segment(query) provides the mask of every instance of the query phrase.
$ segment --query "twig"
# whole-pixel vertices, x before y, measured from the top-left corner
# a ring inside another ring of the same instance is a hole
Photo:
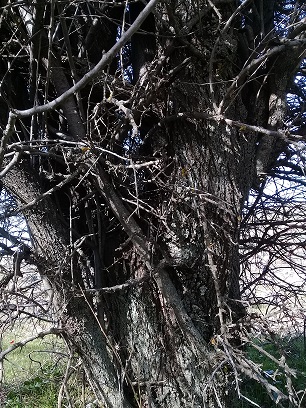
[[[81,90],[90,82],[97,77],[100,73],[112,60],[118,53],[123,46],[129,41],[133,34],[137,31],[148,16],[152,11],[159,1],[160,0],[150,0],[146,7],[141,12],[131,26],[109,51],[104,54],[98,64],[88,72],[74,85],[61,95],[48,103],[30,108],[31,109],[21,110],[13,109],[12,114],[14,117],[23,118],[39,113],[45,112],[55,108],[64,102],[68,98]]]
[[[59,328],[55,327],[53,327],[47,330],[43,331],[42,331],[33,336],[27,338],[23,340],[17,342],[13,344],[5,350],[0,353],[0,362],[10,353],[16,349],[24,346],[28,343],[33,341],[39,338],[43,338],[48,335],[52,334],[59,335],[63,333],[64,329]]]
[[[18,161],[20,157],[21,153],[19,150],[17,153],[16,151],[13,157],[13,158],[0,173],[0,179],[4,177],[7,173]]]
[[[124,283],[116,285],[110,287],[106,287],[94,289],[87,289],[83,291],[86,293],[114,293],[120,291],[126,290],[133,287],[137,286],[149,280],[150,278],[150,274],[146,274],[141,277],[137,279],[130,279]]]
[[[71,350],[70,352],[69,359],[68,359],[66,367],[65,373],[60,389],[58,393],[58,397],[57,406],[58,408],[62,408],[62,405],[63,393],[66,392],[66,385],[72,373],[70,370],[73,354]]]
[[[2,166],[4,155],[6,148],[8,142],[10,138],[13,134],[15,124],[17,117],[12,111],[11,113],[10,111],[7,125],[4,131],[1,139],[0,148],[0,167]]]
[[[42,194],[38,197],[17,209],[16,212],[22,212],[29,208],[33,207],[36,204],[41,201],[48,196],[52,194],[56,191],[60,189],[65,185],[74,179],[80,174],[83,169],[81,165],[75,172],[67,176],[66,176],[64,180]]]

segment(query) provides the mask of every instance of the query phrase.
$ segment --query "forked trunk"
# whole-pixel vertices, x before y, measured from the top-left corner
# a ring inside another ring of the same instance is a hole
[[[161,5],[147,18],[150,22],[148,48],[138,60],[145,39],[138,34],[132,37],[130,48],[134,83],[130,84],[116,76],[116,64],[110,65],[109,74],[97,79],[92,89],[83,88],[77,103],[70,97],[69,113],[63,122],[61,111],[50,110],[44,119],[71,132],[70,138],[49,141],[45,134],[33,148],[27,138],[36,119],[38,125],[41,116],[34,114],[27,133],[19,123],[18,138],[25,137],[24,151],[36,160],[23,159],[17,166],[8,167],[3,184],[15,199],[26,219],[33,242],[33,257],[41,275],[48,280],[53,292],[54,308],[68,345],[82,357],[88,379],[104,407],[161,407],[165,408],[230,407],[235,386],[234,365],[228,350],[239,342],[234,333],[236,323],[244,314],[239,289],[239,261],[238,244],[242,207],[251,187],[257,185],[275,160],[282,145],[275,136],[259,138],[249,123],[277,130],[282,124],[285,113],[285,94],[290,77],[274,67],[277,57],[269,56],[259,64],[261,50],[253,60],[250,44],[243,48],[242,30],[235,29],[236,1],[209,1],[194,8],[193,2]],[[100,24],[92,32],[109,26],[110,32],[104,43],[114,42],[118,32],[110,16],[122,17],[123,9],[105,8],[97,14]],[[71,25],[73,33],[84,23],[82,15],[90,9],[83,3],[83,13],[68,8],[69,13],[76,16]],[[68,80],[58,87],[59,75],[50,75],[54,94],[66,91],[70,85]],[[73,46],[64,35],[58,43],[70,58]],[[252,21],[252,6],[245,11],[255,35],[259,39],[258,22]],[[59,54],[56,60],[48,59],[57,67],[74,61]],[[75,49],[92,57],[98,44],[91,46],[84,47]],[[273,20],[273,11],[267,9],[267,27]],[[85,111],[88,115],[86,128],[81,118]],[[293,62],[287,61],[288,72],[292,72]],[[41,132],[49,131],[53,126],[42,126]],[[79,70],[88,69],[85,63]]]

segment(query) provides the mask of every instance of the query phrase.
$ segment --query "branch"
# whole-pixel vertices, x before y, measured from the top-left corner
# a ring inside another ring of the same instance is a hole
[[[52,194],[56,191],[60,189],[79,175],[83,169],[81,165],[75,172],[65,177],[64,180],[59,183],[36,198],[22,206],[18,207],[17,209],[12,211],[8,214],[5,215],[8,216],[12,216],[24,211],[32,207],[36,204],[44,199],[48,196]]]
[[[213,108],[216,113],[220,113],[221,111],[221,104],[219,108],[218,108],[215,96],[215,94],[213,86],[214,82],[213,77],[213,65],[215,61],[215,55],[223,35],[226,33],[235,17],[246,7],[251,0],[244,0],[235,10],[226,23],[219,36],[216,40],[213,49],[211,53],[209,64],[209,88],[212,100]]]
[[[296,141],[305,140],[305,136],[293,134],[286,130],[280,131],[271,130],[261,126],[252,125],[242,122],[230,119],[223,115],[214,115],[204,112],[180,112],[180,113],[167,117],[161,121],[156,125],[147,133],[146,137],[155,131],[159,127],[166,123],[180,119],[184,119],[193,118],[201,120],[209,120],[217,122],[223,121],[230,126],[233,126],[243,133],[243,132],[248,131],[277,137],[283,140],[287,143],[298,142]]]
[[[22,152],[18,151],[14,154],[13,158],[5,167],[0,173],[0,179],[4,177],[7,173],[19,160],[21,153]],[[2,158],[3,160],[3,157]]]
[[[305,48],[305,44],[306,40],[295,40],[281,39],[278,45],[267,49],[263,54],[259,56],[255,59],[251,60],[249,64],[244,67],[239,73],[233,81],[231,85],[228,89],[219,106],[216,112],[220,114],[224,113],[226,109],[226,102],[232,100],[233,95],[243,84],[246,78],[250,79],[252,75],[257,69],[261,65],[265,63],[269,59],[283,52],[289,47],[298,47],[301,52]],[[296,54],[291,53],[289,57],[294,59],[296,55],[299,56],[295,59],[301,60],[302,56],[300,52],[295,53]]]
[[[152,264],[151,255],[152,251],[151,246],[152,245],[144,235],[141,229],[124,205],[121,198],[116,192],[102,167],[97,162],[97,166],[99,174],[97,175],[92,172],[94,176],[94,181],[102,194],[108,203],[114,215],[118,220],[123,228],[130,238],[139,254],[143,257],[143,261],[152,277],[153,275],[159,288],[159,289],[166,300],[168,305],[172,308],[181,331],[185,334],[191,345],[195,345],[195,350],[201,353],[206,347],[202,336],[194,325],[184,306],[182,301],[175,287],[172,282],[166,269],[167,265],[171,265],[171,260],[164,258],[155,268]]]
[[[148,281],[150,279],[150,275],[148,274],[144,274],[144,275],[137,279],[130,279],[125,282],[126,283],[116,285],[109,287],[98,288],[94,289],[88,289],[83,291],[87,294],[94,293],[92,294],[101,293],[113,293],[129,289],[130,288],[137,286],[144,282]]]
[[[159,0],[151,0],[142,11],[132,25],[108,52],[104,54],[98,64],[81,78],[77,83],[61,95],[48,103],[25,110],[19,110],[13,109],[12,111],[15,116],[19,118],[24,118],[35,114],[42,113],[55,108],[62,103],[68,98],[78,92],[90,82],[95,79],[106,66],[111,63],[112,59],[118,54],[121,48],[129,41],[133,34],[137,32],[137,31],[148,16],[153,10]]]
[[[15,124],[17,117],[14,113],[10,112],[7,125],[4,131],[1,139],[0,150],[0,168],[2,165],[5,152],[6,146],[9,140],[12,135],[14,130]]]
[[[1,237],[9,241],[16,246],[24,248],[27,248],[30,252],[30,247],[29,247],[21,241],[18,238],[11,234],[3,228],[0,225],[0,233]]]
[[[53,334],[58,335],[64,332],[64,330],[60,328],[53,327],[49,329],[44,331],[39,332],[35,335],[28,338],[20,341],[13,344],[5,350],[0,353],[0,363],[6,356],[6,355],[10,353],[16,349],[24,346],[28,343],[33,341],[36,339],[45,337],[47,335]]]

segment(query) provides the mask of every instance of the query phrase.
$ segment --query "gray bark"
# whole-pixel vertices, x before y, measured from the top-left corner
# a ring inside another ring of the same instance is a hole
[[[121,387],[122,366],[117,368],[118,361],[113,361],[114,357],[111,352],[110,344],[86,297],[74,296],[74,291],[69,288],[71,284],[71,273],[69,258],[67,257],[68,239],[67,229],[58,218],[56,209],[52,200],[48,198],[38,202],[35,207],[23,212],[29,229],[30,237],[32,238],[33,250],[32,256],[36,259],[37,268],[43,279],[47,279],[50,284],[53,298],[53,311],[60,326],[63,330],[63,335],[71,349],[76,350],[83,359],[85,369],[99,399],[108,407],[130,407],[124,396]],[[26,164],[14,168],[7,174],[3,182],[4,187],[10,192],[15,199],[17,205],[21,208],[34,200],[38,200],[42,193],[41,185],[30,172],[31,171]]]
[[[272,13],[268,6],[265,22],[260,17],[260,0],[244,12],[253,16],[241,48],[242,34],[228,23],[235,12],[236,1],[203,2],[203,8],[194,12],[193,4],[160,5],[154,15],[158,25],[159,56],[150,64],[152,57],[141,53],[141,39],[131,57],[138,82],[133,89],[116,78],[99,82],[105,94],[91,101],[91,89],[88,85],[111,60],[119,49],[108,52],[74,89],[69,87],[61,56],[49,58],[51,81],[58,96],[70,130],[76,141],[85,140],[87,145],[53,144],[26,150],[31,155],[41,155],[39,166],[32,165],[25,155],[19,164],[10,168],[3,180],[4,188],[10,192],[26,218],[33,245],[32,255],[43,278],[47,279],[54,295],[54,310],[68,345],[81,356],[89,380],[101,403],[108,407],[231,407],[233,395],[233,362],[226,351],[240,341],[230,332],[245,312],[240,300],[239,277],[239,233],[242,208],[252,186],[258,186],[258,176],[266,175],[273,166],[284,143],[268,135],[260,137],[242,126],[230,126],[224,118],[277,130],[281,129],[286,112],[285,96],[292,74],[292,70],[301,57],[300,48],[294,54],[294,62],[289,63],[287,54],[274,49],[267,85],[265,70],[255,81],[252,75],[258,68],[259,56],[247,71],[242,68],[256,47],[267,45],[255,42],[271,28]],[[84,110],[88,110],[88,127],[92,134],[86,134],[71,88],[84,93]],[[60,103],[56,101],[37,110],[19,112],[20,117],[44,112]],[[277,58],[286,58],[286,76],[277,66]],[[138,160],[156,161],[155,167],[139,166]],[[23,137],[23,127],[16,119],[16,128]],[[113,28],[106,42],[115,36]]]

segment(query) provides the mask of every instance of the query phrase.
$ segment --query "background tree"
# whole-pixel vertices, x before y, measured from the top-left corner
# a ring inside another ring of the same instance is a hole
[[[246,318],[239,283],[239,239],[244,206],[251,190],[261,193],[268,177],[277,177],[287,172],[303,176],[303,166],[295,159],[304,139],[305,67],[305,6],[299,1],[244,1],[160,2],[152,0],[146,5],[140,2],[60,2],[48,1],[1,3],[1,119],[2,134],[0,154],[3,189],[9,195],[10,205],[3,210],[3,219],[8,220],[22,214],[26,221],[31,243],[6,231],[13,255],[13,274],[5,271],[1,282],[6,285],[21,274],[21,266],[27,263],[35,265],[46,287],[59,328],[68,345],[79,354],[98,399],[107,407],[117,406],[210,407],[231,406],[233,389],[239,390],[239,372],[261,381],[272,397],[299,406],[299,396],[290,389],[286,397],[266,380],[258,368],[244,357],[238,329]],[[250,211],[244,218],[243,231],[247,231],[246,223],[254,212]]]

